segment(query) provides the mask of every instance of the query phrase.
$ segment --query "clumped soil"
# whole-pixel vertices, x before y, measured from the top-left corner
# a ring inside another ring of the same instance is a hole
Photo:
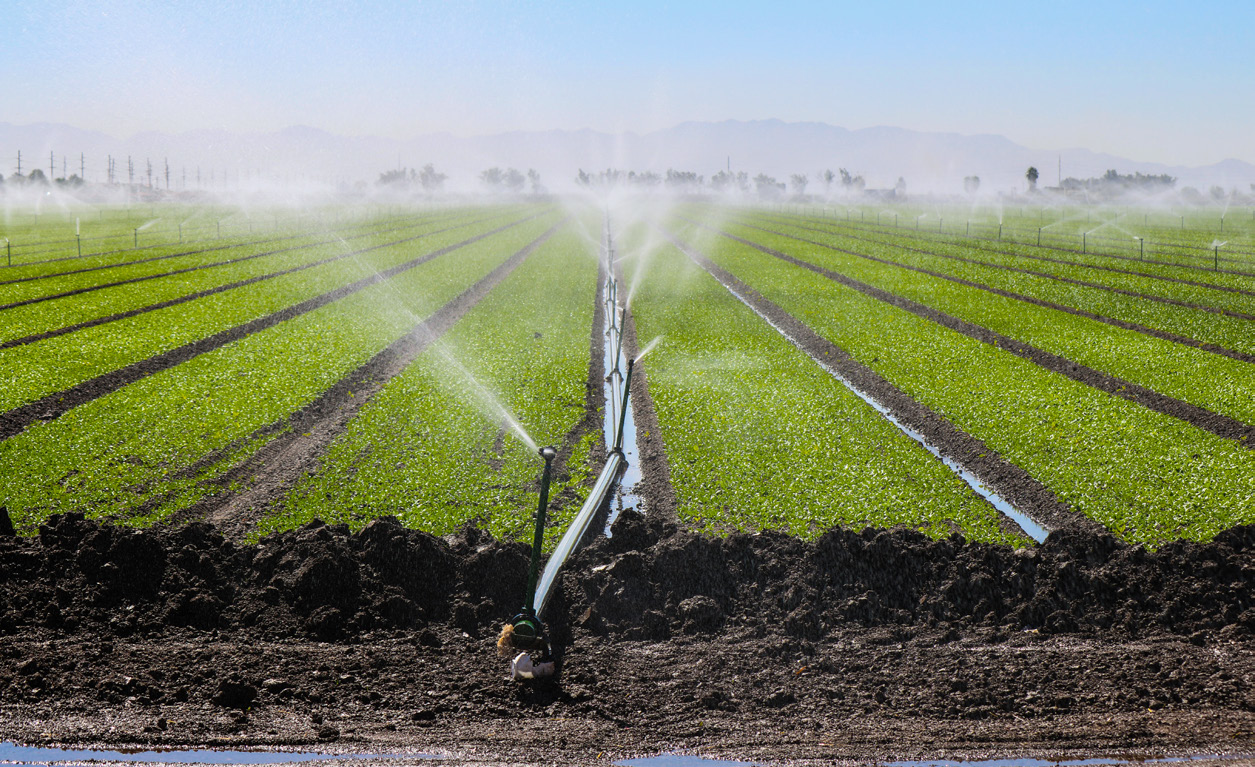
[[[472,526],[441,539],[382,518],[359,531],[316,523],[248,545],[232,543],[207,524],[137,531],[65,515],[53,518],[29,539],[0,533],[0,733],[21,741],[127,744],[320,744],[320,748],[374,751],[406,747],[453,753],[455,763],[577,763],[678,749],[749,759],[814,761],[1005,755],[1255,753],[1255,526],[1234,527],[1207,544],[1176,542],[1151,552],[1090,531],[1061,532],[1032,550],[925,537],[911,530],[832,530],[810,542],[775,533],[708,538],[625,511],[612,530],[569,561],[547,618],[563,668],[558,679],[526,684],[506,679],[506,663],[495,655],[496,634],[520,605],[529,551],[523,544],[497,541]]]

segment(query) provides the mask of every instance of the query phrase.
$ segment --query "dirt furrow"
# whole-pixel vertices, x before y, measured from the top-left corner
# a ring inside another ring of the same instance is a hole
[[[678,505],[671,476],[664,438],[649,391],[648,374],[645,364],[639,364],[634,367],[629,394],[637,440],[637,455],[640,462],[641,478],[637,492],[644,500],[649,518],[665,523],[676,523]],[[630,305],[624,315],[622,334],[625,359],[634,359],[641,350]],[[615,264],[615,276],[620,285],[626,285],[621,264]]]
[[[32,402],[0,414],[0,440],[12,437],[38,421],[50,421],[78,406],[107,395],[141,379],[176,366],[196,357],[315,310],[453,251],[533,219],[542,214],[538,213],[509,223],[388,269],[289,307],[181,346],[127,366],[95,377],[63,391],[52,393]],[[356,255],[386,246],[380,245],[358,250]]]
[[[1238,351],[1178,334],[1098,314],[1080,309],[990,286],[944,273],[874,256],[789,234],[747,224],[742,224],[747,227],[860,258],[920,273],[1015,300],[1085,318],[1130,331],[1198,349],[1247,363],[1255,363],[1255,354]],[[940,257],[967,260],[948,256]],[[927,251],[917,251],[930,255]]]
[[[799,320],[671,233],[663,230],[663,235],[732,293],[767,318],[793,343],[814,359],[823,361],[856,387],[891,412],[896,419],[923,435],[930,444],[973,474],[984,484],[1032,519],[1052,530],[1067,529],[1098,530],[1098,524],[1073,510],[1057,498],[1052,491],[1020,467],[1010,462],[980,440],[964,431],[939,414],[922,404]],[[1027,537],[1014,521],[1003,517],[1003,524],[1014,534]]]
[[[314,469],[332,443],[365,405],[395,377],[407,367],[566,223],[565,218],[527,245],[398,339],[330,387],[318,397],[266,431],[280,434],[242,463],[212,480],[210,485],[217,492],[194,505],[183,517],[207,519],[230,537],[243,538],[264,512],[283,500],[289,491],[306,472]],[[246,490],[231,492],[231,485],[252,481]]]
[[[783,261],[811,271],[833,281],[984,343],[1000,348],[1048,370],[1112,395],[1120,397],[1149,409],[1178,419],[1223,438],[1231,439],[1248,448],[1255,448],[1255,426],[1166,395],[1088,367],[911,300],[732,234],[699,223],[721,235]],[[859,256],[893,265],[897,264],[868,256]]]

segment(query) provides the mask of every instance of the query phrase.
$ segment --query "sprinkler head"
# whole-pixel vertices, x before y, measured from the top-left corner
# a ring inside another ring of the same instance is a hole
[[[556,449],[550,445],[539,449],[538,452],[540,456],[544,459],[546,463],[552,462],[556,457]]]

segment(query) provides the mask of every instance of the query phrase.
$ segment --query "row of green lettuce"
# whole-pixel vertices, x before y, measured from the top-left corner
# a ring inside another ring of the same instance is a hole
[[[975,540],[1024,543],[1026,539],[1006,534],[997,511],[940,462],[804,354],[675,247],[636,227],[621,238],[637,336],[642,345],[659,336],[663,339],[643,362],[667,457],[680,518],[697,528],[716,533],[776,529],[810,538],[838,524],[856,527],[906,525],[938,538],[958,531]]]
[[[1180,537],[1203,540],[1234,524],[1255,521],[1255,451],[1045,369],[1022,358],[709,231],[678,224],[719,263],[839,347],[1042,482],[1070,507],[1100,522],[1127,540],[1151,544]],[[959,298],[944,281],[925,285],[900,268],[839,262],[835,255],[807,250],[795,241],[772,241],[758,232],[754,239],[897,292],[959,312]],[[1017,325],[1024,306],[995,303],[988,295],[969,297],[971,311],[1009,328]],[[1056,329],[1060,335],[1080,330]]]
[[[1216,309],[1250,314],[1253,310],[1251,296],[1238,293],[1232,289],[1255,291],[1255,278],[1238,275],[1200,273],[1187,270],[1134,263],[1113,264],[1109,258],[1073,257],[1043,251],[1032,246],[1009,246],[980,241],[955,242],[934,237],[925,237],[912,232],[874,231],[818,219],[771,216],[755,216],[747,219],[768,227],[787,224],[849,238],[855,242],[866,241],[899,245],[938,254],[977,260],[989,264],[1027,270],[1064,279],[1078,280],[1139,294],[1186,302]]]
[[[284,529],[318,518],[359,527],[382,515],[395,515],[408,525],[443,535],[472,520],[502,538],[526,540],[531,537],[542,460],[509,424],[512,417],[538,444],[559,447],[546,546],[551,547],[585,498],[591,473],[590,456],[601,438],[599,424],[581,431],[589,366],[589,342],[597,284],[596,251],[569,224],[540,247],[441,338],[366,404],[329,450],[318,470],[293,489],[280,510],[262,522],[260,533]]]
[[[1255,423],[1255,367],[1251,363],[966,285],[750,227],[729,224],[724,227],[729,232],[833,270],[1072,361],[1246,423]],[[1094,306],[1108,316],[1126,314],[1116,305],[1139,301],[1127,296],[1046,281],[1036,277],[920,255],[886,244],[851,241],[806,231],[803,239],[825,242],[877,258],[923,268],[1013,292],[1068,305],[1065,294],[1089,290],[1097,300],[1107,295],[1110,307]],[[1143,301],[1148,316],[1193,311],[1198,323],[1252,323],[1188,309]]]
[[[0,499],[25,529],[59,511],[81,511],[140,524],[162,519],[196,502],[208,492],[206,483],[245,459],[268,438],[256,436],[308,403],[535,238],[558,219],[553,212],[451,252],[305,314],[243,338],[110,393],[0,443]],[[257,311],[248,305],[258,299],[242,293],[232,296],[220,310]],[[422,254],[429,245],[412,245],[393,259],[401,262]],[[357,275],[341,274],[340,285]],[[147,332],[162,334],[160,324]]]
[[[398,240],[417,236],[412,232],[376,237],[373,246],[364,241],[348,247],[375,247],[368,252],[174,305],[27,344],[0,350],[0,363],[12,372],[8,384],[0,392],[0,410],[8,410],[117,369],[318,296],[374,274],[519,219],[509,218],[443,231],[444,226],[433,226],[431,236],[394,244]],[[28,309],[46,314],[49,326],[55,329],[90,316],[108,315],[132,305],[190,294],[212,286],[205,271],[156,281],[163,284],[139,283],[33,305]],[[346,253],[344,244],[296,253],[265,266],[276,270]],[[241,277],[261,267],[254,262],[231,267],[234,276]],[[81,314],[72,310],[82,306]]]

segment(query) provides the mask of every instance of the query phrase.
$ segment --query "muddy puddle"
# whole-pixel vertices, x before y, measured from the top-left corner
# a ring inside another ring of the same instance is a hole
[[[439,759],[443,757],[427,754],[336,754],[308,751],[201,749],[114,750],[76,749],[24,746],[9,742],[0,742],[0,764],[17,766],[28,765],[130,764],[229,765],[266,765],[332,761],[424,760]]]

